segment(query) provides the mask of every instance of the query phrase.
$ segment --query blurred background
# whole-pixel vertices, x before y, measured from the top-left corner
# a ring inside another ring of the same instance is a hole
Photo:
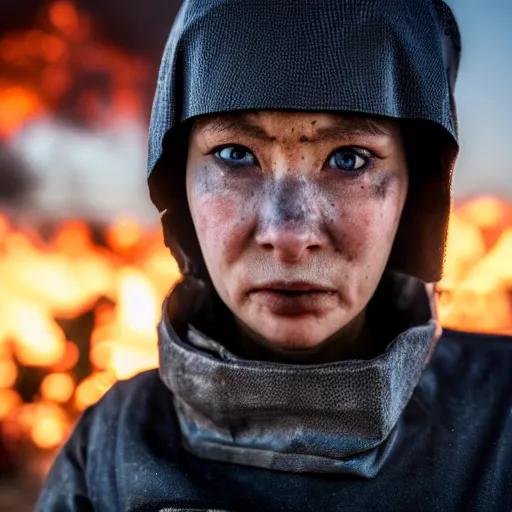
[[[0,511],[31,511],[48,466],[82,410],[99,399],[115,381],[157,365],[156,329],[162,298],[179,277],[175,262],[163,245],[156,211],[149,201],[145,179],[147,129],[160,56],[180,1],[176,0],[126,0],[122,3],[112,0],[0,0]],[[439,313],[444,327],[491,334],[512,335],[512,177],[508,151],[512,135],[512,54],[512,3],[508,0],[450,0],[462,33],[463,57],[456,90],[462,147],[455,178],[456,205],[451,219],[445,275],[440,285]]]

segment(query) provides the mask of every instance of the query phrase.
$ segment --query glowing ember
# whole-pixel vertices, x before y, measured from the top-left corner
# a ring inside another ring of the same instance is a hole
[[[46,376],[41,383],[40,389],[41,397],[45,400],[60,403],[68,402],[72,398],[75,387],[74,380],[72,376],[66,373],[55,373]]]
[[[19,86],[3,86],[0,82],[0,136],[4,136],[8,135],[18,128],[22,123],[28,119],[40,114],[44,111],[44,107],[42,101],[34,92]]]
[[[49,10],[49,17],[51,21],[55,26],[57,28],[68,34],[73,34],[78,30],[80,21],[78,14],[73,4],[63,1],[57,2],[52,5]]]
[[[23,429],[28,433],[31,439],[39,448],[46,449],[54,448],[62,443],[66,436],[70,426],[70,422],[68,416],[62,408],[56,404],[44,402],[40,402],[35,404],[25,404],[20,410],[18,420]]]
[[[21,405],[22,401],[21,397],[15,390],[11,389],[0,389],[0,421],[7,416],[15,410]]]
[[[127,253],[135,248],[136,248],[142,237],[142,231],[140,226],[135,219],[124,218],[126,219],[121,219],[107,231],[105,238],[108,246],[118,253]]]
[[[70,370],[75,367],[78,362],[80,354],[78,348],[74,342],[68,341],[66,344],[65,352],[61,360],[60,360],[51,368],[55,371],[63,371]]]
[[[53,323],[45,309],[26,302],[13,300],[10,304],[8,297],[5,301],[8,305],[2,313],[6,315],[2,320],[12,327],[8,333],[14,341],[14,351],[17,358],[20,363],[27,366],[48,366],[56,363],[61,360],[65,352],[65,339],[64,334],[58,326]]]
[[[80,411],[93,404],[99,400],[110,388],[115,383],[115,379],[112,373],[108,372],[96,372],[82,381],[76,389],[75,398],[75,407]]]

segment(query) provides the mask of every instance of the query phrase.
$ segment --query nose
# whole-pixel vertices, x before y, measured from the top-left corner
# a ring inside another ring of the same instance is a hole
[[[267,251],[272,251],[277,259],[284,263],[295,263],[305,259],[310,252],[320,249],[327,243],[328,239],[322,224],[322,216],[318,204],[318,200],[311,188],[297,180],[287,179],[274,186],[268,191],[261,218],[255,237],[257,243]]]
[[[268,226],[257,234],[256,239],[258,244],[268,251],[272,251],[277,259],[284,263],[296,263],[304,260],[311,251],[319,249],[322,245],[320,237],[310,230],[301,229],[297,226],[288,225],[280,227],[274,226]]]

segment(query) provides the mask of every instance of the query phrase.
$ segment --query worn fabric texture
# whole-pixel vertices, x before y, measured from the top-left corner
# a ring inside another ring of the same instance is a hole
[[[180,424],[174,405],[174,396],[155,370],[142,373],[131,379],[117,383],[98,403],[85,411],[69,440],[61,450],[44,486],[36,512],[156,512],[163,510],[249,512],[311,512],[326,511],[361,512],[439,512],[509,512],[512,508],[512,338],[459,333],[445,330],[394,429],[387,456],[379,473],[373,478],[363,478],[347,473],[328,473],[281,471],[205,459],[195,456],[184,448]]]
[[[439,0],[302,0],[295,1],[254,0],[185,0],[173,26],[162,61],[152,114],[149,141],[148,175],[151,197],[160,210],[166,210],[167,241],[185,274],[198,274],[202,267],[184,191],[185,157],[189,122],[197,116],[228,111],[252,109],[273,109],[351,112],[395,118],[402,123],[408,151],[411,182],[408,199],[390,262],[393,268],[432,283],[440,278],[450,204],[451,176],[457,149],[457,122],[453,93],[460,57],[460,38],[456,23],[448,6]]]
[[[173,394],[174,403],[185,445],[192,453],[203,458],[295,472],[342,472],[370,478],[376,475],[387,457],[393,438],[393,430],[421,375],[434,339],[436,324],[423,283],[411,277],[390,273],[382,281],[374,299],[375,307],[384,309],[383,300],[394,307],[386,312],[387,319],[408,327],[388,344],[383,353],[371,360],[353,360],[314,365],[299,365],[247,360],[232,353],[225,347],[233,344],[228,341],[212,339],[194,327],[192,318],[180,340],[168,315],[168,302],[187,303],[187,288],[178,285],[165,302],[163,319],[159,327],[160,375]]]

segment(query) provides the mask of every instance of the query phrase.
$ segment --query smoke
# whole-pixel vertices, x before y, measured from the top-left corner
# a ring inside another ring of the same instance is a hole
[[[131,52],[140,53],[151,59],[159,61],[172,24],[181,2],[177,0],[126,0],[122,2],[116,2],[101,0],[76,0],[76,5],[83,10],[92,14],[94,19],[98,22],[101,33],[115,44]]]
[[[144,222],[154,221],[156,211],[150,201],[145,180],[146,134],[145,128],[133,121],[120,119],[119,123],[103,129],[90,130],[67,124],[54,119],[42,119],[30,124],[16,135],[12,142],[14,151],[23,157],[25,165],[35,175],[40,177],[38,189],[31,196],[31,208],[57,217],[60,213],[101,221],[124,215],[134,216]]]
[[[122,1],[88,0],[74,0],[75,4],[79,9],[91,14],[101,34],[113,43],[129,52],[138,53],[156,62],[159,60],[172,24],[180,4],[180,0],[126,0]],[[49,0],[0,0],[0,36],[8,30],[13,29],[24,29],[32,27],[40,11],[49,4]]]
[[[13,205],[18,205],[29,197],[30,193],[34,190],[36,182],[35,176],[29,171],[27,167],[10,147],[0,142],[0,206]]]

